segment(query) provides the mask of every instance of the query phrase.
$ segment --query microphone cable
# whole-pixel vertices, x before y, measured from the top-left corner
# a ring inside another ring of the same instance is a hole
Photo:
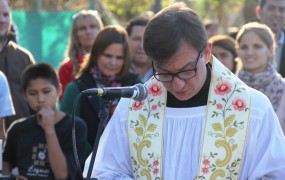
[[[72,124],[73,122],[72,129],[72,138],[73,148],[74,156],[77,168],[79,171],[80,176],[80,180],[81,180],[85,179],[83,178],[83,174],[81,169],[81,165],[80,164],[77,150],[76,141],[75,126],[76,128],[75,119],[75,111],[77,107],[77,103],[82,94],[83,93],[79,93],[76,97],[76,98],[73,104],[72,117]]]

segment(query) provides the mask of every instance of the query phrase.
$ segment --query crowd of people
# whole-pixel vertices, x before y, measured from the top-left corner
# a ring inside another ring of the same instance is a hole
[[[285,0],[261,0],[255,12],[260,22],[248,22],[242,25],[235,35],[219,33],[219,23],[205,23],[195,11],[181,2],[170,5],[157,13],[146,12],[128,21],[125,28],[119,25],[103,25],[99,14],[94,10],[81,10],[73,16],[66,51],[66,56],[57,70],[49,64],[36,62],[32,54],[17,43],[11,16],[10,0],[0,0],[0,138],[4,141],[2,175],[19,179],[158,179],[281,179],[285,178],[285,43]],[[81,93],[88,89],[110,87],[115,88],[131,86],[142,82],[147,89],[148,95],[143,101],[137,101],[131,98],[111,98],[108,117],[109,123],[103,125],[104,131],[101,137],[99,127],[102,120],[99,115],[106,98],[95,94]],[[95,142],[100,137],[99,145]]]

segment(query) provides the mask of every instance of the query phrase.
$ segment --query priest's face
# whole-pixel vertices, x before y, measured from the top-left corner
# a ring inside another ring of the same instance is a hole
[[[211,49],[211,44],[208,44],[206,48],[199,52],[193,47],[185,43],[181,43],[180,47],[176,53],[172,57],[168,59],[166,63],[158,67],[154,66],[156,73],[155,77],[162,82],[169,92],[173,94],[176,98],[182,101],[189,99],[198,93],[201,89],[206,79],[207,73],[206,65],[205,64],[209,62]]]

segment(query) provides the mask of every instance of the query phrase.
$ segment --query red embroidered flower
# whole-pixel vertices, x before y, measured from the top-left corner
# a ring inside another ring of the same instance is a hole
[[[202,161],[203,165],[204,165],[208,167],[210,164],[210,163],[209,159],[205,159]]]
[[[203,167],[202,169],[202,173],[205,174],[209,173],[209,168],[207,167]]]
[[[159,173],[159,169],[158,168],[154,168],[153,170],[153,174],[156,175]]]
[[[223,105],[219,103],[216,105],[217,109],[222,109],[223,107]]]
[[[161,94],[162,93],[162,89],[161,91],[162,87],[158,84],[156,83],[153,83],[149,88],[148,92],[152,95],[155,96],[157,96]]]
[[[234,109],[239,111],[243,111],[244,110],[246,106],[246,102],[242,99],[240,98],[236,98],[236,99],[232,101],[233,106],[234,104]]]
[[[135,101],[132,105],[133,109],[136,110],[140,110],[141,109],[143,104],[144,104],[144,101]]]
[[[152,105],[151,109],[153,110],[157,110],[157,105]]]
[[[227,94],[231,92],[231,84],[227,82],[223,82],[221,83],[220,83],[216,85],[215,93],[221,95]]]
[[[154,160],[153,163],[154,166],[158,166],[159,165],[159,161],[158,160]]]

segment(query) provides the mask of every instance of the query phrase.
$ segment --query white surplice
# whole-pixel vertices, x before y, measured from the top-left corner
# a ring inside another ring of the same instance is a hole
[[[280,180],[285,179],[285,139],[277,117],[268,99],[261,93],[251,89],[252,93],[251,101],[252,105],[248,130],[246,147],[241,168],[239,179],[243,180],[247,179],[252,180],[261,179]],[[204,123],[206,116],[206,106],[201,107],[187,108],[166,108],[166,117],[164,125],[163,160],[163,176],[164,180],[191,180],[197,176],[198,170]],[[132,179],[132,170],[129,150],[127,128],[127,119],[128,115],[129,99],[123,98],[118,105],[114,114],[106,128],[101,138],[95,162],[93,167],[92,176],[98,178],[98,180],[107,179],[125,180]],[[84,177],[86,177],[90,162],[91,154],[85,162]]]

